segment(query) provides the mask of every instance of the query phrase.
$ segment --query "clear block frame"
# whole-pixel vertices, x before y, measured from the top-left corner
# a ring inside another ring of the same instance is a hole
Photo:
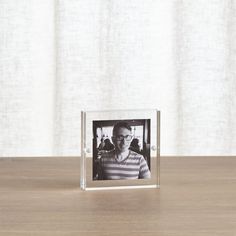
[[[160,188],[160,111],[153,109],[143,109],[141,110],[122,110],[100,111],[81,111],[81,146],[80,177],[80,185],[83,190],[121,189],[132,188]],[[121,162],[117,162],[118,150],[129,149],[123,152],[130,154]],[[113,127],[126,124],[131,128],[118,128],[119,131],[126,131],[125,135],[116,136],[117,130]],[[99,174],[100,172],[104,173],[102,179]]]

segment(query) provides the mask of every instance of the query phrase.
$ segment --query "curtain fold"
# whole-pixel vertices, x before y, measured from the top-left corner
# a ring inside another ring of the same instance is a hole
[[[54,86],[54,70],[55,66],[54,43],[55,40],[54,35],[55,28],[54,13],[54,1],[42,0],[43,1],[30,0],[24,0],[20,1],[16,0],[0,0],[0,156],[24,156],[53,155],[53,142]]]
[[[174,104],[176,100],[176,85],[173,70],[174,63],[172,55],[173,42],[172,35],[172,15],[173,9],[171,0],[166,2],[137,0],[127,1],[92,1],[72,1],[60,0],[59,5],[59,63],[59,82],[63,88],[59,103],[61,104],[61,121],[58,132],[61,139],[57,146],[59,155],[65,154],[75,155],[79,152],[80,128],[80,110],[97,110],[147,108],[157,108],[163,111],[163,117],[162,122],[166,130],[163,134],[163,144],[165,149],[174,150],[176,142],[173,135],[176,125],[176,108]]]
[[[236,122],[234,118],[236,114],[236,86],[235,75],[236,61],[235,56],[236,48],[236,5],[235,1],[221,0],[198,1],[176,0],[159,1],[153,0],[48,0],[37,1],[33,0],[0,0],[0,156],[23,156],[80,155],[80,110],[105,110],[114,109],[157,108],[161,110],[161,155],[236,155]]]
[[[178,100],[178,129],[177,136],[179,137],[178,142],[178,153],[183,154],[191,153],[194,155],[226,155],[235,154],[235,135],[231,132],[235,130],[235,122],[232,115],[236,107],[232,103],[235,99],[235,82],[235,67],[230,66],[235,59],[233,36],[232,34],[235,30],[235,22],[233,16],[233,1],[222,1],[195,1],[194,2],[186,1],[177,2],[176,14],[177,14],[176,28],[177,56],[176,70],[178,70],[177,79],[179,91]]]

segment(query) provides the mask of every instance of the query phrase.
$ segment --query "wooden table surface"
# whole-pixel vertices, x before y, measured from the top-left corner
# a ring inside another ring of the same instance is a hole
[[[154,236],[175,235],[183,236],[208,235],[213,236],[236,235],[236,157],[161,157],[161,189],[143,189],[127,190],[83,191],[79,189],[79,160],[75,157],[54,157],[52,158],[0,158],[0,235],[8,236],[13,235],[22,236],[37,235],[97,235],[126,235],[137,236],[142,235]]]

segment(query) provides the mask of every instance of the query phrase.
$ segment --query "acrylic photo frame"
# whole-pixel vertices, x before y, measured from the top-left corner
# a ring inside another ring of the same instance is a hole
[[[122,110],[100,111],[81,111],[81,168],[80,185],[83,190],[115,189],[136,188],[160,188],[160,111],[153,109],[144,109],[140,110]]]

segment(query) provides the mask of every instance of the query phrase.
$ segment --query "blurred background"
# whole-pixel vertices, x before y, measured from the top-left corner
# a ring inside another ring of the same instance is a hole
[[[80,110],[94,110],[156,108],[161,110],[161,155],[236,155],[236,37],[236,2],[227,0],[192,1],[184,0],[86,0],[20,0],[0,0],[0,156],[64,156],[80,154]]]

